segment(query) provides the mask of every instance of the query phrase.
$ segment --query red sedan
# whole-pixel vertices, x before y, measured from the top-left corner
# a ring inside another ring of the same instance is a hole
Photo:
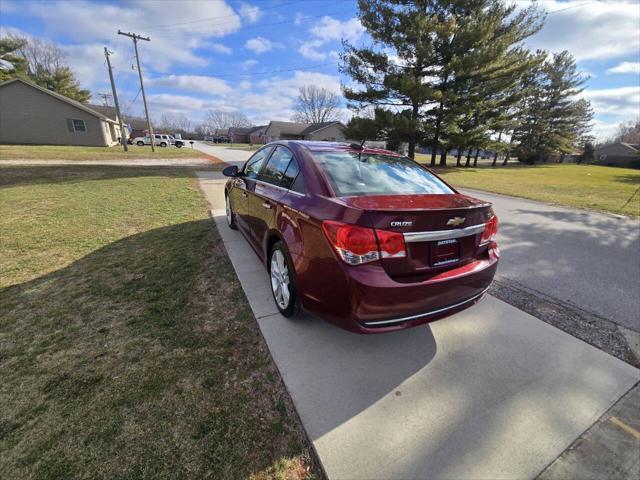
[[[262,146],[241,168],[227,167],[223,173],[230,178],[225,187],[227,221],[230,227],[239,229],[268,269],[275,303],[283,315],[292,317],[300,308],[348,330],[361,333],[387,332],[422,324],[457,312],[474,304],[484,296],[496,272],[499,254],[495,240],[498,223],[490,204],[461,194],[423,166],[393,152],[339,143],[296,141],[281,141]]]

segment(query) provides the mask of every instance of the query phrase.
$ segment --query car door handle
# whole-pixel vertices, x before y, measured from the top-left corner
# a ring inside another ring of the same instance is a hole
[[[271,209],[272,207],[272,205],[271,204],[267,202],[264,202],[263,201],[262,206],[267,209]]]

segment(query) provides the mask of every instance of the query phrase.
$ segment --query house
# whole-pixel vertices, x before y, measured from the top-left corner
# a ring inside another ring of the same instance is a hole
[[[343,131],[345,127],[341,122],[336,121],[317,123],[302,123],[275,121],[271,121],[265,130],[263,135],[267,142],[277,140],[304,140],[327,141],[344,141],[344,136]]]
[[[0,143],[9,144],[39,144],[62,145],[104,146],[117,145],[121,134],[118,122],[81,103],[20,78],[14,78],[0,84]]]
[[[127,117],[123,114],[123,120],[126,125],[125,126],[128,130],[128,136],[132,139],[138,137],[143,137],[147,135],[148,131],[148,126],[146,118],[136,117]]]
[[[250,143],[249,134],[255,127],[248,127],[250,128],[242,127],[230,127],[228,130],[228,135],[232,143]]]
[[[627,167],[634,166],[640,166],[640,145],[634,145],[627,143],[619,142],[599,147],[596,152],[596,164],[615,166],[623,166]]]
[[[265,132],[268,126],[269,125],[258,126],[252,127],[248,134],[249,138],[249,144],[263,144],[267,143],[265,135]]]

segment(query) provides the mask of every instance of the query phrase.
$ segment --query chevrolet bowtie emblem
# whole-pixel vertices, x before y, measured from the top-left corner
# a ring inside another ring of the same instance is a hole
[[[465,221],[465,217],[453,217],[447,221],[447,226],[458,226],[464,223]]]

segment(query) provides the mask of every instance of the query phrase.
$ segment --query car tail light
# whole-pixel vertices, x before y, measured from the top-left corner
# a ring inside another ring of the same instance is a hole
[[[379,243],[380,251],[382,258],[393,258],[406,257],[406,248],[403,235],[401,233],[382,230],[375,230]]]
[[[324,221],[322,225],[325,233],[331,244],[343,260],[350,265],[357,265],[374,261],[380,258],[377,242],[373,229],[338,222],[328,221]]]
[[[495,241],[495,238],[497,234],[498,226],[498,218],[494,214],[485,224],[484,230],[482,234],[480,243],[483,244],[487,243],[491,241]]]
[[[406,256],[406,249],[403,234],[396,232],[391,232],[331,221],[323,221],[323,229],[328,239],[343,261],[350,265],[357,265],[371,262],[383,258],[397,258]]]

